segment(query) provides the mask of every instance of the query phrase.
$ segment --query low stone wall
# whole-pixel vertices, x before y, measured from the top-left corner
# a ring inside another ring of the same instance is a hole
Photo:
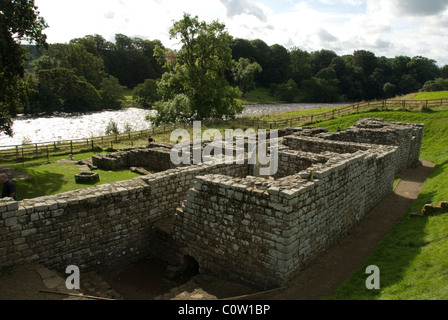
[[[143,167],[154,171],[159,172],[179,167],[171,163],[170,154],[172,145],[168,144],[155,144],[155,143],[143,148],[138,148],[126,149],[120,152],[96,155],[92,157],[93,165],[104,170],[116,170],[127,169],[131,167]]]
[[[104,271],[113,269],[134,262],[150,253],[153,227],[159,220],[170,219],[174,215],[175,210],[186,197],[187,190],[191,188],[197,175],[212,174],[224,174],[237,177],[247,175],[248,165],[233,165],[221,164],[193,166],[169,170],[165,172],[128,181],[118,182],[56,195],[21,201],[0,203],[0,268],[23,263],[38,262],[50,268],[64,271],[66,266],[73,264],[85,270]]]
[[[321,138],[300,136],[293,135],[291,136],[284,137],[284,144],[293,150],[316,153],[331,152],[341,154],[351,154],[356,152],[359,150],[366,150],[370,147],[362,143],[348,142],[336,141],[332,141]]]
[[[345,132],[324,134],[319,135],[321,138],[346,142],[367,143],[372,144],[398,146],[398,154],[396,171],[399,172],[406,168],[418,166],[422,144],[424,129],[424,124],[399,123],[393,122],[385,122],[380,119],[361,119],[352,127],[348,128]]]
[[[291,150],[283,150],[279,152],[278,167],[278,171],[275,177],[277,179],[285,177],[294,175],[312,166],[313,164],[324,163],[328,162],[330,159],[334,157],[334,154],[327,152],[322,154],[318,154],[307,152]]]

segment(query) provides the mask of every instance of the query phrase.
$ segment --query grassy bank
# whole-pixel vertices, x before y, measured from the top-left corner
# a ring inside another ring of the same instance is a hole
[[[444,99],[448,99],[448,91],[440,91],[436,92],[432,92],[422,93],[417,94],[412,98],[415,100],[427,100]]]
[[[341,118],[316,124],[334,130],[339,126],[344,129],[352,125],[360,118],[371,117],[384,119],[388,121],[422,123],[426,125],[421,157],[436,164],[435,168],[427,181],[421,194],[408,210],[405,216],[390,232],[361,269],[356,272],[342,285],[334,296],[329,298],[341,300],[345,299],[354,300],[374,299],[389,300],[412,300],[416,299],[433,300],[443,300],[448,298],[448,257],[446,253],[448,249],[448,214],[422,218],[411,218],[410,213],[420,211],[425,204],[436,203],[448,199],[448,110],[429,113],[415,112],[379,112],[345,116]],[[365,270],[368,265],[375,265],[379,267],[381,272],[381,290],[366,290],[365,283],[367,277]]]

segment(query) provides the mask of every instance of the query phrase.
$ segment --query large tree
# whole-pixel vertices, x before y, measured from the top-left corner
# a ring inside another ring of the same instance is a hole
[[[233,71],[234,80],[238,85],[240,90],[243,94],[248,92],[254,90],[256,86],[255,81],[255,75],[262,72],[261,66],[257,62],[251,63],[250,59],[244,58],[240,58],[236,67]]]
[[[230,86],[226,78],[226,73],[232,70],[234,66],[231,48],[232,38],[225,29],[225,25],[216,21],[211,23],[199,22],[198,17],[192,17],[185,13],[183,19],[175,23],[170,32],[171,39],[179,39],[183,45],[177,56],[177,62],[170,72],[164,74],[159,85],[159,89],[162,99],[153,106],[158,112],[158,116],[153,120],[157,122],[199,120],[213,118],[221,118],[227,116],[233,116],[242,111],[244,107],[235,99],[241,96],[239,89]],[[160,55],[164,56],[164,51],[159,50]]]
[[[39,46],[46,45],[46,37],[42,32],[47,26],[44,20],[39,14],[33,0],[0,0],[0,131],[12,135],[12,119],[15,115],[22,98],[24,88],[22,81],[24,74],[24,62],[26,58],[26,51],[21,46],[21,41],[34,42]]]

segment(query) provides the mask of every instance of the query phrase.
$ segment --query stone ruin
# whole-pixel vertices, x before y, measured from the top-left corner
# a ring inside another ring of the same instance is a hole
[[[16,202],[7,201],[0,204],[0,268],[16,264],[38,262],[49,268],[63,271],[69,265],[78,265],[81,270],[103,272],[110,271],[152,255],[172,265],[184,266],[188,261],[197,261],[199,272],[261,288],[274,288],[282,285],[297,271],[306,267],[311,261],[346,237],[356,224],[393,189],[394,177],[403,169],[418,166],[424,128],[423,124],[391,123],[376,119],[363,119],[344,132],[331,133],[325,128],[288,128],[280,131],[278,141],[278,170],[275,175],[267,177],[257,175],[256,165],[250,165],[246,159],[242,164],[221,163],[175,166],[170,161],[171,144],[152,144],[146,148],[136,148],[117,153],[93,156],[93,164],[101,169],[116,170],[142,166],[156,173],[125,181],[44,197]],[[202,148],[212,142],[204,142]]]

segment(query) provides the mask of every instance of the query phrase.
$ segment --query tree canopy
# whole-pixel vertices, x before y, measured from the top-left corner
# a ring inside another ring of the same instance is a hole
[[[179,39],[183,46],[177,54],[177,62],[168,73],[164,74],[159,85],[159,92],[161,96],[161,101],[157,102],[154,107],[159,112],[154,121],[158,123],[168,120],[181,121],[200,119],[219,118],[233,116],[242,111],[244,107],[235,100],[242,95],[239,89],[231,86],[226,78],[226,72],[232,71],[234,67],[231,48],[232,38],[225,29],[225,25],[216,21],[209,23],[199,21],[197,17],[192,17],[185,13],[183,19],[174,23],[170,31],[170,39]],[[159,56],[165,53],[159,50]]]
[[[38,46],[42,46],[46,44],[46,37],[43,32],[47,25],[44,19],[40,17],[33,0],[1,0],[0,5],[0,131],[12,135],[12,119],[16,114],[18,108],[23,98],[26,87],[22,81],[25,71],[24,66],[24,62],[26,58],[26,51],[21,46],[21,41],[35,42]]]

